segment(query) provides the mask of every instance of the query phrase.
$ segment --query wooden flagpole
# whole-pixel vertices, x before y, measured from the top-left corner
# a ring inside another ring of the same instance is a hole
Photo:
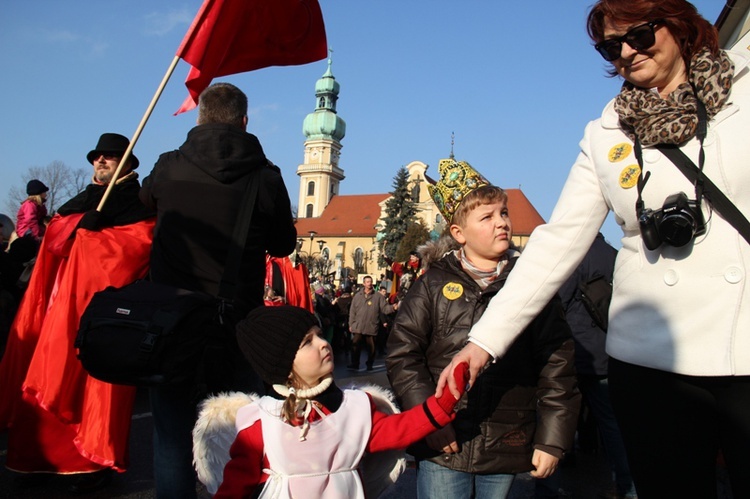
[[[163,78],[136,130],[132,138],[128,147],[124,153],[122,158],[96,210],[101,212],[119,176],[124,165],[130,157],[135,145],[139,138],[146,123],[150,117],[167,83],[174,71],[180,59],[180,56],[175,56]]]

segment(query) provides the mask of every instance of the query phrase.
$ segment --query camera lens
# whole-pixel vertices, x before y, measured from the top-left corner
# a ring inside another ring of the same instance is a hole
[[[664,217],[659,226],[659,232],[662,240],[673,246],[678,247],[684,246],[693,239],[694,231],[694,220],[683,213],[679,213],[670,216]]]

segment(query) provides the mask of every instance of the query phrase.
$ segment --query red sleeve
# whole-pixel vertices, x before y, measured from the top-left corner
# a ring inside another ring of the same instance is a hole
[[[372,429],[367,448],[367,452],[376,452],[388,450],[405,448],[421,439],[452,421],[455,417],[455,413],[446,414],[438,404],[434,396],[429,397],[426,402],[401,413],[389,415],[377,410],[369,393],[372,415]]]
[[[260,484],[264,483],[268,476],[261,471],[269,466],[264,451],[261,422],[259,421],[239,433],[230,449],[230,460],[224,468],[223,481],[214,498],[243,498],[252,496]]]

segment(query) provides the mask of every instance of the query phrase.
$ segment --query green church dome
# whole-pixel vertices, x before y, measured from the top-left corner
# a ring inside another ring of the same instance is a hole
[[[336,114],[336,104],[340,88],[339,84],[335,79],[332,73],[331,68],[332,61],[328,58],[328,67],[325,73],[316,83],[315,89],[316,99],[316,108],[314,112],[307,115],[303,123],[303,132],[308,140],[325,139],[340,141],[345,136],[346,126],[345,121]]]

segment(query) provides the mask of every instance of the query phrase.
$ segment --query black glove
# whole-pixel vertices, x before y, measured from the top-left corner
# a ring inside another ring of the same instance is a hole
[[[96,210],[89,210],[84,213],[76,228],[81,228],[93,231],[98,231],[102,229],[113,225],[111,217],[103,213]]]

